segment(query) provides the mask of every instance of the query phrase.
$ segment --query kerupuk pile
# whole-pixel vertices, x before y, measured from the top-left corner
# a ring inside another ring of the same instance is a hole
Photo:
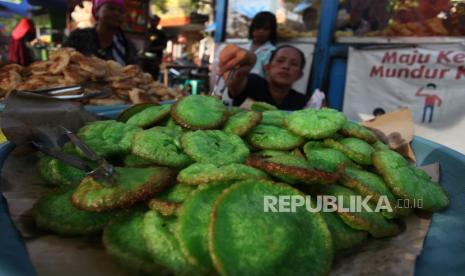
[[[371,131],[356,123],[348,121],[342,113],[331,109],[308,109],[290,113],[277,110],[267,104],[255,104],[251,111],[226,107],[217,98],[197,95],[183,98],[174,105],[137,105],[122,113],[118,120],[91,122],[79,130],[78,136],[96,152],[114,165],[115,175],[112,181],[95,179],[53,158],[43,156],[38,163],[38,171],[47,184],[55,188],[38,201],[34,208],[37,225],[61,235],[86,235],[103,233],[102,238],[106,251],[135,274],[217,275],[328,275],[335,252],[356,246],[368,239],[395,236],[400,230],[394,219],[409,215],[412,209],[396,205],[399,199],[422,203],[423,210],[434,212],[449,206],[448,197],[438,183],[433,182],[427,174],[412,165],[396,152],[391,150]],[[306,195],[314,196],[306,205],[317,207],[317,195],[335,196],[344,203],[334,205],[337,212],[310,211],[302,206],[291,211],[278,212],[289,206],[265,205],[283,198],[301,198]],[[367,204],[375,210],[381,199],[392,206],[391,210],[375,211],[350,209],[354,196],[371,198]],[[83,154],[68,143],[63,151],[83,158]]]

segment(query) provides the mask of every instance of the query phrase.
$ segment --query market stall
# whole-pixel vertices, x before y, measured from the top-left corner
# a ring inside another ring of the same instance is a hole
[[[160,72],[160,79],[166,86],[175,87],[193,94],[204,94],[208,93],[209,89],[208,77],[210,69],[209,67],[211,56],[208,56],[208,52],[209,43],[204,42],[211,40],[211,30],[208,29],[209,24],[213,22],[214,5],[214,1],[173,0],[164,2],[153,2],[151,8],[153,14],[160,16],[159,31],[163,33],[165,48],[163,52],[163,56],[160,60],[161,69]],[[160,43],[154,42],[156,45]]]
[[[428,196],[429,191],[416,187],[415,192],[425,193],[425,209],[436,210],[431,223],[428,216],[404,215],[394,222],[381,214],[364,214],[361,218],[373,220],[374,225],[365,225],[339,213],[344,220],[328,217],[328,225],[342,227],[346,221],[358,229],[338,228],[340,232],[330,232],[321,216],[305,209],[294,211],[264,211],[263,195],[299,195],[298,189],[318,187],[330,195],[337,190],[350,193],[347,188],[333,184],[340,176],[337,168],[303,167],[306,159],[290,154],[271,157],[247,147],[245,141],[259,148],[284,149],[316,154],[315,141],[322,142],[346,120],[342,113],[325,110],[304,110],[288,115],[289,127],[279,127],[263,124],[254,130],[260,120],[249,120],[247,127],[251,132],[245,136],[244,126],[233,123],[239,116],[229,118],[224,131],[220,124],[227,109],[217,98],[202,96],[189,96],[172,106],[154,106],[122,113],[116,121],[96,121],[77,131],[79,139],[72,141],[78,148],[83,141],[92,148],[83,154],[89,157],[94,151],[114,163],[114,150],[130,154],[126,135],[138,131],[133,142],[142,146],[133,147],[134,156],[144,156],[152,166],[140,167],[126,158],[124,167],[115,165],[114,179],[95,175],[84,176],[82,172],[42,155],[7,155],[12,148],[10,143],[0,145],[2,163],[5,159],[1,192],[8,200],[11,217],[24,238],[31,259],[27,259],[20,235],[14,233],[9,217],[1,222],[5,230],[0,237],[9,240],[10,247],[1,249],[4,265],[1,269],[6,273],[32,273],[31,261],[38,274],[103,274],[128,275],[142,272],[156,274],[161,270],[194,272],[203,269],[255,272],[255,266],[236,266],[245,260],[253,260],[265,271],[313,272],[318,274],[351,275],[386,273],[393,275],[420,275],[441,260],[454,273],[463,262],[460,258],[462,223],[460,175],[455,174],[465,165],[464,157],[442,146],[420,138],[414,138],[413,146],[419,166],[439,161],[441,165],[441,185],[450,197],[443,197],[441,188],[422,175],[422,183],[437,193],[435,198]],[[306,137],[314,137],[313,142],[303,144],[303,136],[288,136],[285,143],[271,139],[261,139],[263,130],[270,136],[283,135],[289,128]],[[36,128],[52,127],[39,117],[31,118],[27,111],[11,106],[7,113],[33,120]],[[323,135],[306,120],[319,115],[333,118]],[[184,138],[172,137],[160,144],[156,142],[170,133],[177,133],[180,124],[191,128],[184,130]],[[379,149],[376,154],[392,154],[407,170],[417,170],[398,154]],[[75,118],[84,115],[75,108],[52,111]],[[4,122],[3,129],[13,138],[21,120],[9,125]],[[157,188],[175,177],[179,180],[160,194]],[[278,247],[285,252],[295,252],[291,262],[288,254],[268,255]],[[363,158],[350,155],[361,167],[368,168]],[[287,162],[301,162],[299,171],[290,168]],[[275,168],[279,165],[287,175],[284,179]],[[146,147],[157,151],[165,154],[149,154]],[[205,147],[205,138],[217,141]],[[204,239],[218,247],[209,249]],[[222,203],[220,199],[227,198],[228,205],[223,208]],[[171,118],[171,126],[164,127],[167,118]],[[346,211],[357,216],[347,204]],[[363,139],[372,140],[369,131]],[[296,185],[294,181],[308,183],[303,186]],[[54,118],[64,124],[70,123],[60,118]],[[146,114],[158,114],[148,120]],[[154,181],[145,182],[146,177],[153,177]],[[324,186],[311,186],[320,181]],[[221,254],[221,261],[216,260],[216,254]],[[125,174],[140,173],[129,178]],[[113,224],[105,224],[112,216]],[[342,254],[333,256],[333,249]],[[147,129],[137,131],[136,125]],[[55,113],[43,113],[44,118]],[[234,242],[237,246],[222,246]],[[184,158],[187,153],[194,161]],[[420,261],[414,262],[421,251]],[[62,188],[52,190],[49,185]],[[36,142],[45,141],[38,136]],[[208,234],[210,227],[216,232]],[[283,183],[278,185],[269,179]],[[83,158],[68,151],[72,156]],[[169,261],[176,256],[177,262]],[[113,133],[111,141],[107,135]]]
[[[35,45],[37,61],[28,66],[6,65],[0,69],[2,87],[0,88],[1,96],[5,97],[14,91],[31,91],[78,101],[88,105],[90,110],[100,111],[104,109],[123,109],[129,104],[135,104],[145,102],[157,103],[175,99],[181,95],[180,91],[166,87],[135,65],[127,66],[122,66],[116,62],[107,61],[94,57],[88,57],[70,48],[59,48],[61,42],[53,38],[58,34],[63,42],[64,25],[60,32],[57,26],[52,23],[56,21],[56,12],[64,7],[57,2],[50,2],[46,9],[38,7],[34,8],[35,12],[36,32],[40,45]],[[141,50],[145,48],[147,36],[147,28],[149,8],[148,1],[142,2],[134,2],[128,1],[127,6],[128,23],[125,27],[125,32],[130,40]],[[91,14],[92,5],[89,0],[82,3],[71,3],[68,33],[78,28],[82,29],[94,26],[95,22]],[[65,18],[61,12],[60,20],[66,22]]]
[[[296,89],[308,93],[317,87],[328,91],[329,105],[345,111],[305,109],[290,113],[265,103],[253,103],[249,110],[226,106],[215,96],[191,95],[180,98],[174,104],[162,102],[167,94],[150,75],[131,65],[125,66],[91,57],[85,57],[73,50],[64,48],[51,54],[50,60],[27,67],[9,66],[1,75],[8,75],[9,90],[27,90],[64,84],[97,85],[97,94],[110,88],[113,100],[141,103],[127,109],[97,110],[87,113],[78,105],[56,101],[25,93],[13,94],[1,127],[10,139],[21,146],[31,142],[45,153],[54,153],[53,158],[42,153],[24,154],[20,147],[13,155],[11,141],[0,145],[0,163],[3,167],[0,195],[0,225],[4,230],[0,236],[0,271],[6,274],[81,275],[195,274],[204,275],[462,275],[465,270],[464,251],[465,216],[463,212],[465,157],[451,149],[414,135],[413,121],[435,119],[432,112],[422,116],[405,108],[359,125],[353,121],[361,113],[369,113],[380,102],[400,107],[390,99],[378,100],[390,93],[402,100],[402,107],[409,102],[400,94],[416,85],[400,83],[404,79],[424,79],[426,88],[413,92],[421,97],[433,76],[459,80],[465,75],[460,63],[465,61],[465,53],[455,45],[448,48],[397,46],[361,48],[352,41],[333,44],[338,0],[321,2],[322,15],[316,40],[309,32],[316,24],[301,19],[313,13],[308,3],[279,6],[275,11],[299,37],[284,41],[304,50],[307,59],[306,76]],[[248,1],[235,8],[233,2],[218,1],[218,15],[232,13],[228,20],[218,16],[215,35],[218,43],[244,43],[242,22],[251,8],[254,13],[265,1]],[[339,203],[324,200],[333,211],[310,211],[316,206],[305,195],[346,198]],[[357,211],[358,206],[382,207],[384,200],[398,203],[393,210]],[[34,105],[39,98],[54,105],[53,111]],[[435,88],[461,85],[450,81],[434,82]],[[29,99],[33,108],[22,108],[21,99]],[[59,145],[68,159],[50,150]],[[359,91],[364,101],[357,101],[355,91]],[[91,112],[105,116],[107,120],[96,118]],[[268,1],[266,10],[279,2]],[[170,63],[168,68],[187,69]],[[143,104],[145,97],[157,99]],[[373,78],[365,79],[367,71]]]
[[[449,146],[463,152],[465,151],[460,141],[449,138],[458,136],[463,125],[464,117],[459,107],[464,99],[460,88],[462,84],[461,70],[462,62],[460,58],[463,54],[463,34],[459,23],[463,15],[463,3],[459,1],[432,1],[413,1],[406,3],[399,1],[385,1],[384,6],[372,6],[375,12],[386,18],[380,20],[375,16],[359,19],[358,25],[349,21],[343,14],[349,14],[346,1],[334,10],[333,24],[341,29],[334,32],[336,43],[330,42],[326,45],[333,50],[330,63],[329,100],[330,106],[345,111],[353,120],[362,120],[372,117],[375,110],[388,112],[407,105],[413,110],[417,133],[431,139],[443,141]],[[362,13],[364,6],[361,11],[352,11],[352,14]],[[337,6],[338,0],[332,3]],[[434,4],[434,8],[427,6]]]

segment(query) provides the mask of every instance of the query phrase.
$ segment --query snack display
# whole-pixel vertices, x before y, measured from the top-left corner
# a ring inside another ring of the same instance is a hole
[[[351,31],[343,30],[336,32],[336,37],[353,36],[354,34],[358,36],[377,37],[398,37],[463,36],[465,33],[462,24],[465,13],[464,9],[465,5],[462,1],[440,0],[428,1],[430,0],[391,0],[387,1],[365,1],[359,5],[352,6],[347,12],[352,15],[351,21],[363,21],[367,24],[362,27],[356,27]],[[355,15],[363,13],[361,19]],[[341,15],[340,19],[345,20]]]
[[[15,64],[6,65],[0,68],[0,98],[4,98],[10,93],[14,91],[32,91],[36,90],[77,85],[82,85],[86,86],[86,92],[101,91],[110,91],[108,98],[85,100],[85,103],[96,104],[116,104],[153,102],[157,103],[161,101],[176,99],[182,96],[181,92],[165,87],[160,83],[154,80],[150,74],[143,72],[137,65],[129,65],[124,67],[112,60],[105,61],[95,57],[87,57],[71,48],[59,48],[51,53],[48,61],[37,61],[27,67],[23,67]]]
[[[262,112],[239,110],[233,115],[218,106],[216,98],[205,96],[189,96],[184,101],[189,104],[167,106],[154,113],[147,108],[125,113],[124,120],[92,122],[82,128],[78,134],[82,140],[112,163],[116,172],[111,179],[99,179],[89,176],[74,174],[71,182],[52,173],[46,173],[48,168],[58,167],[52,158],[46,157],[39,160],[40,174],[45,181],[67,189],[65,193],[43,197],[36,205],[36,224],[59,234],[68,234],[60,228],[48,227],[43,218],[53,222],[59,218],[64,226],[76,226],[74,234],[86,235],[89,221],[95,217],[95,227],[89,232],[103,232],[103,243],[108,254],[134,274],[181,275],[326,275],[330,273],[335,255],[345,249],[352,248],[363,243],[373,242],[377,237],[386,239],[401,233],[399,221],[419,206],[397,206],[398,199],[415,201],[423,200],[425,210],[438,211],[448,207],[449,201],[441,186],[394,151],[385,149],[384,143],[372,136],[369,130],[355,123],[346,124],[346,116],[334,110],[306,110],[287,115],[273,111],[273,124],[265,124]],[[267,198],[274,197],[278,203],[281,196],[298,197],[311,196],[308,202],[292,211],[280,211],[282,205],[267,205]],[[229,118],[250,118],[254,118],[254,126],[248,125],[242,138],[225,130]],[[374,210],[381,197],[393,207],[372,212],[352,210],[352,197],[370,197],[366,204]],[[251,135],[261,131],[264,126],[274,128],[262,136],[280,145],[272,150],[262,150],[256,142],[251,143]],[[318,196],[331,196],[344,199],[332,212],[307,209],[318,205]],[[215,119],[208,122],[209,130],[195,130],[202,122],[201,111],[208,111]],[[129,123],[140,117],[154,126],[144,130]],[[190,103],[202,102],[202,109],[189,109]],[[364,162],[352,156],[353,151],[362,155]],[[80,155],[75,151],[68,150],[70,154]],[[81,176],[80,184],[74,179]],[[333,142],[343,146],[334,147]],[[63,175],[68,170],[60,169]],[[54,199],[58,204],[49,204]]]
[[[284,24],[278,24],[278,30],[277,28],[278,36],[280,39],[289,40],[299,38],[317,37],[318,32],[317,30],[309,31],[298,31],[291,27]]]
[[[454,35],[455,33],[448,30],[445,25],[443,19],[437,18],[433,18],[422,21],[402,23],[393,19],[384,30],[377,31],[373,31],[366,33],[366,36],[380,36],[393,37],[400,36],[398,37],[415,36],[421,37],[432,36],[445,36]]]

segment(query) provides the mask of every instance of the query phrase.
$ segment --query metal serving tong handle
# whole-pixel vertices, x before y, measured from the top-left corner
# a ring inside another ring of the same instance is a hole
[[[114,183],[115,172],[112,165],[103,158],[99,156],[87,145],[74,133],[62,126],[61,127],[64,131],[65,135],[69,138],[72,143],[79,148],[88,159],[94,161],[99,165],[95,169],[86,172],[87,175],[102,179],[111,180],[112,183]]]
[[[33,90],[27,91],[25,92],[30,92],[43,94],[52,95],[57,95],[69,92],[80,91],[82,91],[83,87],[80,85],[75,85],[71,86],[57,87],[52,88],[48,88]]]
[[[58,99],[67,100],[80,100],[108,96],[108,91],[100,91],[92,93],[85,93],[85,88],[81,85],[75,85],[71,86],[59,87],[42,89],[27,91],[23,91],[26,92],[37,93],[41,94]],[[60,95],[71,92],[79,92],[79,94],[67,95]]]
[[[5,107],[2,113],[1,120],[1,127],[3,132],[7,139],[19,147],[31,145],[44,153],[85,172],[89,175],[109,181],[101,181],[111,186],[114,173],[113,168],[107,161],[100,157],[91,149],[74,133],[87,123],[101,119],[98,116],[86,110],[83,105],[77,102],[66,101],[43,95],[39,93],[16,92],[10,94],[5,101]],[[83,160],[76,156],[68,155],[62,151],[63,144],[69,141],[80,149],[86,158],[95,162],[97,166],[90,166]]]
[[[82,160],[78,157],[71,155],[66,154],[56,148],[50,147],[43,143],[34,141],[32,143],[36,148],[45,154],[49,155],[65,163],[83,171],[86,172],[86,175],[91,176],[97,179],[104,180],[102,184],[106,185],[110,184],[111,185],[115,183],[115,172],[112,165],[103,158],[99,156],[87,145],[74,133],[66,128],[62,126],[60,126],[65,135],[70,141],[70,142],[81,150],[85,157],[97,163],[97,167],[93,168],[89,166]]]
[[[223,95],[224,91],[226,90],[227,86],[228,83],[236,72],[236,69],[232,69],[228,75],[224,82],[223,87],[220,88],[220,87],[219,83],[222,78],[221,76],[218,77],[214,87],[211,92],[210,95],[210,96],[219,95],[219,96]]]

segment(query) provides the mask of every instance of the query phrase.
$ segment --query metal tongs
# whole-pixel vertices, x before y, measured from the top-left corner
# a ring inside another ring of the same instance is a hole
[[[217,96],[222,96],[227,87],[227,85],[232,78],[235,74],[237,69],[232,69],[229,73],[223,84],[223,87],[220,88],[220,80],[223,78],[220,76],[218,76],[215,85],[212,90],[210,94],[210,96],[219,95]]]
[[[93,161],[98,165],[94,168],[90,167],[86,162],[75,156],[66,154],[61,151],[56,149],[49,145],[47,145],[43,142],[39,142],[33,141],[32,144],[33,145],[44,154],[51,156],[65,163],[83,171],[88,175],[100,180],[105,180],[103,183],[115,184],[115,173],[112,165],[103,158],[99,156],[86,144],[74,133],[63,126],[58,126],[73,145],[80,149],[86,158]]]
[[[25,92],[36,93],[44,95],[58,99],[67,100],[81,100],[95,98],[99,98],[109,96],[109,91],[99,91],[91,93],[86,93],[84,85],[72,85],[74,86],[69,86],[50,88],[34,90],[22,91]],[[71,94],[67,95],[65,94],[73,92],[77,94]]]
[[[31,145],[45,154],[53,157],[67,164],[83,171],[88,175],[104,181],[102,181],[104,185],[111,185],[115,183],[115,172],[112,166],[103,158],[99,156],[73,132],[77,130],[88,122],[94,121],[100,119],[95,115],[85,110],[82,104],[76,102],[66,101],[43,95],[34,93],[22,92],[16,92],[9,95],[5,102],[6,103],[1,120],[1,124],[3,132],[7,138],[18,146]],[[80,150],[86,158],[96,163],[96,166],[91,166],[79,157],[67,154],[62,151],[62,147],[68,140]]]

